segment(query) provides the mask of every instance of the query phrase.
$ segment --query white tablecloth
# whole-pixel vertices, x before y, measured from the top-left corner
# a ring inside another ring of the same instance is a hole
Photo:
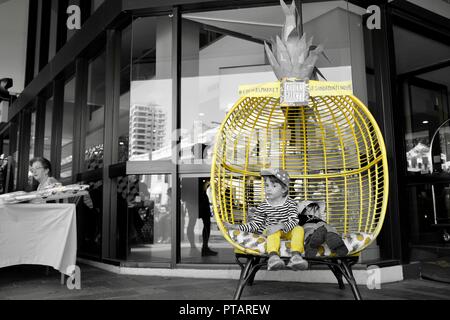
[[[69,274],[67,268],[76,264],[77,239],[76,226],[76,208],[74,204],[22,204],[0,205],[0,267],[22,264],[34,264],[51,266],[65,274]]]

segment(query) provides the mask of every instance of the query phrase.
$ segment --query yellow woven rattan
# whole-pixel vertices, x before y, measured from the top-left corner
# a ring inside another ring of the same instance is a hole
[[[246,253],[258,255],[258,252],[235,243],[229,236],[222,222],[239,223],[246,222],[248,208],[256,206],[264,199],[264,187],[260,174],[261,168],[279,167],[287,170],[291,177],[290,196],[297,200],[326,201],[326,221],[343,234],[362,232],[370,234],[373,241],[380,231],[386,211],[388,194],[388,175],[386,151],[382,135],[377,124],[365,105],[353,95],[310,97],[309,106],[297,106],[281,107],[278,98],[264,97],[244,97],[239,100],[228,114],[222,124],[217,137],[211,172],[211,181],[215,218],[225,238],[238,250]],[[359,252],[371,244],[367,243],[356,252]]]

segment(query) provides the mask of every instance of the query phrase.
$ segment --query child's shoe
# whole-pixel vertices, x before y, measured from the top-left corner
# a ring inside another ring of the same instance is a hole
[[[299,270],[306,270],[308,267],[308,262],[302,258],[302,256],[298,254],[296,254],[291,257],[289,262],[287,266],[289,268],[296,271]]]
[[[277,255],[271,255],[268,260],[268,270],[271,271],[281,270],[284,269],[285,265],[283,260]]]
[[[308,258],[312,258],[316,257],[318,250],[318,248],[317,247],[313,248],[309,243],[307,244],[305,244],[305,257]]]
[[[341,237],[337,234],[329,231],[326,237],[326,242],[331,251],[336,253],[337,256],[346,256],[348,253],[348,249],[345,244]]]

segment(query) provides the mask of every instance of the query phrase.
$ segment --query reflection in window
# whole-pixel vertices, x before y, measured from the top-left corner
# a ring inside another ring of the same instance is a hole
[[[440,184],[436,183],[434,186],[434,200],[433,195],[432,186],[428,184],[408,186],[407,189],[407,210],[409,217],[409,228],[411,243],[422,245],[426,243],[436,243],[440,242],[438,230],[432,225],[446,223],[447,225],[450,221],[450,185],[444,183]]]
[[[36,123],[36,110],[34,110],[31,114],[31,125],[30,132],[29,151],[29,159],[31,159],[34,157],[35,143]],[[27,185],[28,187],[32,186],[33,182],[33,178],[31,172],[28,173],[28,178]]]
[[[32,159],[34,156],[35,142],[36,124],[36,111],[33,111],[31,114],[31,123],[30,136],[29,159]]]
[[[7,157],[9,154],[10,145],[9,136],[7,133],[6,135],[4,135],[0,138],[2,141],[1,140],[2,146],[2,153],[4,157]]]
[[[61,168],[60,177],[65,178],[70,177],[72,174],[73,142],[73,123],[74,119],[75,85],[75,78],[73,78],[68,82],[66,84],[64,90],[64,98],[63,117],[62,130],[61,153]]]
[[[182,80],[181,137],[181,162],[186,163],[201,163],[203,159],[210,159],[212,154],[212,144],[219,126],[228,111],[238,99],[237,93],[239,84],[263,81],[272,81],[276,80],[269,67],[265,66],[264,48],[262,43],[257,43],[231,36],[210,31],[206,26],[189,19],[183,19],[182,34],[183,38],[182,55]]]
[[[234,259],[234,255],[233,250],[221,234],[219,230],[215,219],[213,215],[212,202],[212,197],[209,178],[196,178],[184,177],[180,179],[181,191],[181,256],[182,262],[189,263],[216,262],[225,263],[231,263]]]
[[[19,148],[19,140],[20,134],[19,125],[16,123],[13,127],[15,126],[17,128],[15,134],[16,132],[16,139],[15,146],[12,146],[12,147],[14,151],[12,155],[13,160],[11,164],[14,171],[13,180],[13,187],[14,191],[17,186],[18,174],[18,166]],[[10,190],[12,189],[7,189]]]
[[[12,178],[12,174],[9,170],[8,165],[12,159],[9,155],[10,150],[10,146],[9,133],[6,133],[0,136],[1,141],[0,141],[2,149],[1,151],[2,153],[0,156],[0,168],[1,172],[0,179],[0,194],[2,194],[13,191]],[[9,180],[7,179],[9,175]]]
[[[213,142],[217,131],[226,114],[239,99],[239,85],[277,81],[266,57],[263,42],[271,37],[281,34],[281,28],[285,18],[280,6],[262,7],[183,14],[182,25],[181,135],[181,162],[186,164],[201,163],[212,157]],[[363,37],[361,25],[363,12],[352,6],[349,10],[345,1],[317,2],[303,4],[303,13],[304,31],[308,37],[314,36],[314,44],[323,44],[329,61],[323,57],[319,58],[317,65],[324,77],[330,81],[354,81],[354,92],[363,102],[367,102],[367,96]],[[350,46],[350,36],[353,40]]]
[[[437,168],[439,164],[435,164],[433,169],[436,170],[442,170],[442,172],[450,173],[450,128],[447,124],[447,126],[441,128],[438,133],[439,135],[437,138],[439,142],[440,155],[439,160],[440,168]],[[435,154],[434,150],[433,149],[433,154]]]
[[[105,0],[92,0],[91,3],[91,14],[95,12]]]
[[[97,257],[101,256],[102,235],[103,195],[103,181],[101,180],[88,182],[84,181],[80,182],[82,184],[87,184],[90,186],[88,190],[89,194],[88,196],[83,196],[80,200],[76,202],[77,208],[77,218],[78,242],[79,246],[78,251],[82,254],[93,255]]]
[[[154,17],[138,18],[132,22],[132,61],[129,118],[129,160],[156,160],[171,159],[171,136],[172,100],[171,57],[172,29],[171,18],[165,16],[161,17]]]
[[[171,260],[171,246],[172,202],[171,175],[130,175],[117,178],[117,208],[118,215],[117,220],[119,239],[118,247],[119,249],[118,255],[131,261],[163,262],[167,262]]]
[[[408,175],[431,173],[431,168],[435,172],[449,171],[450,155],[447,151],[449,142],[448,125],[444,126],[437,132],[438,128],[449,118],[450,113],[448,97],[448,75],[450,71],[450,67],[438,68],[430,68],[450,56],[450,46],[446,43],[440,42],[416,32],[394,25],[393,30],[396,58],[396,68],[400,82],[399,87],[403,105],[403,112],[405,132],[405,146]],[[427,48],[427,51],[419,51],[415,54],[411,54],[413,48]],[[436,132],[432,147],[430,145],[431,141]]]
[[[129,156],[129,139],[130,117],[130,76],[131,68],[130,70],[131,58],[131,32],[132,28],[131,25],[122,30],[121,51],[120,96],[119,125],[118,158],[118,162],[124,162],[128,160]],[[143,124],[137,124],[137,126],[146,126]]]
[[[441,84],[418,78],[413,78],[402,84],[405,91],[404,95],[405,137],[407,168],[409,174],[420,173],[424,174],[430,173],[432,168],[434,172],[450,172],[450,152],[449,148],[450,140],[450,126],[444,122],[449,118],[449,110],[448,99],[446,94],[447,88]],[[430,145],[434,135],[433,143],[432,150],[430,150]]]
[[[45,112],[45,120],[44,141],[44,150],[43,154],[46,159],[51,159],[51,153],[52,131],[52,126],[53,104],[53,97],[52,97],[46,101]]]
[[[85,169],[89,171],[103,167],[103,153],[104,131],[105,94],[105,53],[103,53],[94,60],[89,63],[88,72],[88,84],[87,107],[87,117],[85,151]]]
[[[79,30],[75,29],[71,29],[67,28],[67,42],[71,39],[74,34]],[[81,10],[81,0],[69,0],[68,2],[68,6],[75,5],[79,7]],[[83,20],[82,23],[84,22]]]
[[[57,48],[58,16],[58,1],[60,0],[51,0],[50,22],[49,37],[49,54],[48,61],[51,61],[56,54]]]

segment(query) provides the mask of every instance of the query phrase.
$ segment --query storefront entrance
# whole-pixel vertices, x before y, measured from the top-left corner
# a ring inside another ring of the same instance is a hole
[[[403,179],[405,186],[401,206],[402,224],[409,234],[409,253],[411,261],[419,260],[424,261],[450,255],[450,110],[448,90],[450,86],[450,48],[447,35],[441,35],[425,25],[417,25],[400,17],[394,17],[393,36],[395,47],[395,56],[398,100],[402,113],[402,135],[396,139],[398,144],[404,148],[399,157],[404,157],[398,160],[401,164]]]

